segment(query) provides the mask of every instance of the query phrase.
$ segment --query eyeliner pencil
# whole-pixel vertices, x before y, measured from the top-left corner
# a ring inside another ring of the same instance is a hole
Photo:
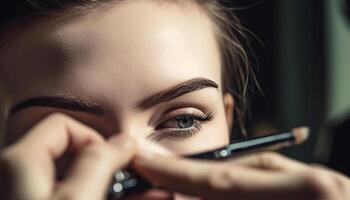
[[[288,132],[277,133],[240,140],[221,148],[197,154],[184,156],[187,158],[194,159],[217,160],[223,160],[235,157],[243,154],[247,154],[258,151],[269,150],[275,150],[294,145],[301,144],[308,138],[309,134],[309,128],[305,127],[298,127],[300,128],[295,128]],[[147,181],[138,175],[135,171],[131,170],[122,170],[117,172],[114,176],[113,182],[110,188],[108,196],[108,200],[114,200],[119,199],[122,197],[131,195],[139,193],[151,188],[153,186]]]

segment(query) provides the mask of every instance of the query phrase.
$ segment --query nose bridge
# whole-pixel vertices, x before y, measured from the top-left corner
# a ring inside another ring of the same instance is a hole
[[[147,110],[139,110],[136,106],[139,100],[140,96],[147,96],[140,92],[137,93],[136,89],[125,89],[125,88],[121,91],[115,92],[115,88],[109,86],[108,90],[110,93],[104,100],[106,107],[107,112],[110,117],[111,121],[113,125],[113,130],[112,134],[123,133],[128,134],[134,137],[138,137],[145,136],[146,133],[151,131],[153,127],[149,125],[149,121],[154,114],[154,110],[151,109]],[[145,91],[142,85],[138,87],[139,91]]]
[[[128,134],[132,137],[137,138],[142,138],[146,137],[149,132],[153,131],[152,127],[149,127],[147,123],[147,118],[142,115],[139,115],[136,114],[128,116],[128,120],[126,122],[125,120],[124,129],[127,134]]]
[[[149,133],[153,131],[152,126],[151,128],[148,124],[148,118],[149,118],[147,113],[140,113],[134,112],[131,110],[123,109],[123,111],[121,112],[114,112],[113,117],[113,121],[115,129],[113,134],[127,134],[132,137],[137,138],[144,137]]]

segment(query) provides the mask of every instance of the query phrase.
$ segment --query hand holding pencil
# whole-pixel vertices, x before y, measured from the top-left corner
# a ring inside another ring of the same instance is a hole
[[[273,152],[261,152],[237,157],[221,162],[215,162],[210,160],[186,159],[180,157],[176,158],[163,155],[139,152],[134,162],[134,166],[140,174],[155,185],[167,190],[206,199],[230,199],[241,200],[282,199],[286,200],[305,199],[344,199],[344,196],[349,195],[349,189],[343,190],[350,187],[348,179],[338,173],[322,167],[313,165],[309,165],[293,160]],[[293,129],[290,134],[295,136],[293,141],[288,144],[299,144],[307,138],[308,133],[308,129],[303,128],[301,129]],[[278,140],[282,141],[283,136]],[[340,185],[344,187],[337,187]]]
[[[236,141],[224,147],[213,150],[185,156],[187,158],[209,160],[221,160],[232,159],[244,154],[247,154],[258,151],[271,150],[276,150],[281,148],[303,143],[308,138],[309,132],[309,127],[299,127],[293,129],[289,132],[277,133],[256,137]],[[119,199],[126,196],[136,194],[151,188],[153,185],[133,171],[127,171],[123,170],[117,172],[114,177],[109,192],[109,199]],[[140,149],[145,155],[145,150],[149,151],[150,153],[155,152],[166,155],[171,155],[169,152],[157,145],[151,143],[145,144],[139,144],[139,146],[145,147]],[[147,142],[145,141],[141,143]]]

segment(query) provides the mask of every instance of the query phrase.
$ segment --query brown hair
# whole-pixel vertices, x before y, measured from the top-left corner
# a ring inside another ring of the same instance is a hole
[[[221,53],[222,61],[222,84],[224,93],[228,92],[232,94],[235,100],[235,105],[234,109],[235,115],[235,122],[240,126],[240,136],[245,135],[244,121],[249,111],[249,107],[250,97],[253,89],[253,85],[257,84],[249,59],[250,57],[247,50],[250,50],[247,36],[248,31],[243,27],[239,19],[227,4],[232,1],[225,2],[218,0],[155,0],[161,2],[167,2],[171,3],[178,2],[192,2],[199,6],[207,15],[213,23],[215,30]],[[28,23],[39,18],[56,15],[62,15],[62,12],[68,11],[70,14],[77,13],[87,12],[91,9],[113,2],[130,1],[128,0],[14,0],[7,0],[1,3],[0,14],[0,39],[0,49],[4,46],[13,33],[10,31],[11,27],[17,27],[22,24]],[[76,10],[76,12],[71,11]]]

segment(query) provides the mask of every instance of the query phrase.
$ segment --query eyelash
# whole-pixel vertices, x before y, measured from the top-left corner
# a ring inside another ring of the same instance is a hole
[[[149,135],[148,138],[154,140],[158,141],[162,139],[170,137],[173,138],[187,138],[195,135],[201,130],[203,122],[204,123],[212,120],[214,116],[214,113],[210,112],[209,113],[201,114],[181,114],[170,119],[160,123],[155,129],[156,131]],[[193,123],[190,128],[167,128],[161,127],[165,124],[173,121],[177,122],[183,118],[183,117],[187,117],[193,119]]]

